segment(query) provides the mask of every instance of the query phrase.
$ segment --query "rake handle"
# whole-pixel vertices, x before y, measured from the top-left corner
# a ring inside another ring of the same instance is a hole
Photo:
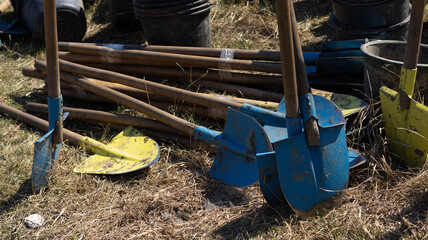
[[[419,55],[422,32],[424,14],[425,4],[426,0],[413,0],[412,5],[410,24],[409,27],[406,47],[403,66],[406,69],[415,69],[417,66]]]

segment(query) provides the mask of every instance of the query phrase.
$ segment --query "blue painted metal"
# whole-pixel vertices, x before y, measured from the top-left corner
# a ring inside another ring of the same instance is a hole
[[[4,21],[0,20],[0,33],[14,35],[25,35],[30,34],[30,33],[23,23],[18,19],[14,19],[12,22],[8,23]]]
[[[305,65],[309,66],[311,65],[315,65],[320,53],[318,52],[303,52],[303,54]]]
[[[283,194],[283,189],[281,188],[280,179],[276,165],[277,161],[275,151],[258,154],[259,179],[260,187],[265,198],[270,205],[275,207],[276,206],[286,205],[287,203],[286,199]],[[328,127],[332,124],[339,123],[343,123],[344,121],[343,115],[334,114],[339,108],[335,105],[328,105],[326,101],[330,102],[330,101],[322,97],[314,95],[312,100],[308,97],[302,101],[313,101],[317,110],[316,118],[318,119],[318,123],[323,127]],[[365,157],[360,153],[352,148],[348,148],[346,153],[349,161],[349,169],[354,168],[366,162]],[[270,126],[263,126],[267,134],[277,136],[274,141],[271,138],[271,142],[276,143],[288,138],[288,130],[285,123],[281,130],[278,126],[276,129],[272,128],[270,133]],[[278,113],[286,113],[284,98],[278,106]],[[299,131],[297,127],[292,131]],[[315,116],[313,113],[308,116]],[[303,133],[303,128],[299,130]],[[348,172],[345,168],[343,171]],[[286,122],[284,117],[283,122]]]
[[[34,193],[38,193],[43,186],[45,186],[49,178],[50,173],[58,158],[61,144],[52,144],[52,134],[54,131],[56,122],[60,120],[63,115],[62,109],[63,101],[62,95],[61,97],[55,98],[48,97],[49,121],[49,131],[43,137],[39,139],[35,142],[34,155],[33,165],[32,170],[32,189]]]
[[[314,98],[312,94],[310,93],[302,95],[299,96],[299,98],[300,113],[304,123],[310,119],[310,118],[314,118],[317,119],[317,115],[315,107]],[[341,113],[341,112],[339,113],[343,116]]]
[[[351,148],[348,148],[349,167],[349,169],[352,169],[357,167],[365,163],[366,162],[366,158],[359,152]]]
[[[240,187],[250,186],[258,181],[257,153],[272,152],[272,145],[268,137],[262,127],[254,118],[235,110],[228,108],[226,123],[224,130],[221,134],[215,131],[202,127],[196,127],[194,134],[196,138],[217,146],[217,153],[209,173],[216,179],[228,185]]]
[[[274,147],[277,159],[277,165],[282,191],[287,200],[296,211],[304,212],[308,212],[319,203],[331,198],[340,193],[345,189],[348,181],[349,173],[349,164],[348,151],[346,141],[345,124],[345,120],[338,107],[332,102],[322,97],[314,96],[316,104],[318,122],[320,133],[320,146],[308,147],[306,140],[306,135],[302,133],[274,143]],[[307,104],[314,104],[309,95],[300,98],[307,102],[300,107],[304,120],[314,116],[313,105],[309,108]]]
[[[317,71],[317,67],[315,66],[305,66],[306,71],[307,75],[308,75],[312,73],[316,73]]]
[[[361,39],[357,40],[352,40],[340,41],[336,41],[324,42],[321,46],[321,51],[323,52],[334,51],[353,50],[359,50],[361,45],[365,43],[365,40]]]
[[[364,70],[364,57],[337,57],[335,58],[319,58],[317,62],[316,69],[317,73],[340,74],[362,74]]]
[[[319,60],[323,58],[334,58],[353,57],[364,57],[364,56],[361,50],[357,49],[359,50],[346,50],[336,51],[320,52],[317,60]]]

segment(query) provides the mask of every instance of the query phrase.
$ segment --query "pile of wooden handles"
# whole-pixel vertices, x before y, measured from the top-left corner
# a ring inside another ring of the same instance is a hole
[[[207,48],[156,46],[124,45],[111,45],[99,46],[87,43],[59,43],[60,69],[78,75],[103,80],[92,80],[92,82],[105,86],[146,102],[161,109],[188,113],[213,119],[222,120],[226,118],[226,109],[218,107],[214,104],[210,107],[197,106],[171,97],[161,96],[149,91],[134,88],[126,85],[104,81],[109,79],[108,75],[114,76],[118,72],[129,74],[180,80],[199,84],[206,87],[264,100],[255,100],[219,95],[209,96],[241,104],[246,103],[270,109],[275,109],[282,98],[282,94],[262,90],[242,85],[257,86],[264,85],[278,87],[282,84],[280,76],[272,73],[280,73],[279,52],[269,51],[241,50],[233,50],[234,58],[222,56],[227,50]],[[63,110],[70,112],[70,117],[91,122],[107,123],[116,128],[122,128],[125,124],[149,129],[153,137],[157,136],[169,140],[175,140],[181,142],[184,146],[189,146],[190,139],[183,136],[169,135],[167,133],[177,132],[157,121],[84,109],[65,108]],[[61,92],[65,99],[70,98],[99,102],[112,102],[102,97],[91,93],[79,87],[61,81]],[[23,75],[43,80],[46,79],[46,74],[29,65],[23,69]],[[47,114],[47,105],[28,103],[27,110],[44,114]],[[86,76],[77,68],[73,68],[73,62],[89,68],[94,76]],[[201,147],[213,151],[212,147],[198,143],[197,148]],[[259,71],[256,75],[247,71]],[[266,99],[276,102],[263,101]],[[250,60],[245,58],[252,58],[256,60]],[[208,94],[196,93],[203,95]]]

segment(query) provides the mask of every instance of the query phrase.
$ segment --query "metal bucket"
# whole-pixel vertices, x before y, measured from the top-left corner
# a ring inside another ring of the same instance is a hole
[[[364,84],[364,91],[367,96],[373,99],[379,98],[379,91],[381,86],[386,86],[396,91],[398,90],[401,68],[403,63],[406,41],[382,40],[366,43],[361,46],[361,50],[365,57]],[[417,66],[418,70],[416,80],[414,100],[422,102],[424,96],[428,96],[428,45],[421,44],[419,59],[419,62]]]

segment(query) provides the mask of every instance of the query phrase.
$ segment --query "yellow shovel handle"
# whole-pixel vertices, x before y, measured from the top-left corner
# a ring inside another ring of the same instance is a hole
[[[80,143],[80,147],[81,147],[92,152],[92,153],[104,156],[107,156],[120,159],[125,159],[130,160],[132,159],[136,161],[140,161],[142,159],[139,159],[125,152],[102,143],[88,137],[83,137]]]
[[[401,70],[401,75],[400,79],[401,79],[399,86],[399,88],[405,92],[409,97],[412,97],[414,91],[414,87],[416,79],[417,72],[417,68],[413,69],[407,69],[403,67]]]

